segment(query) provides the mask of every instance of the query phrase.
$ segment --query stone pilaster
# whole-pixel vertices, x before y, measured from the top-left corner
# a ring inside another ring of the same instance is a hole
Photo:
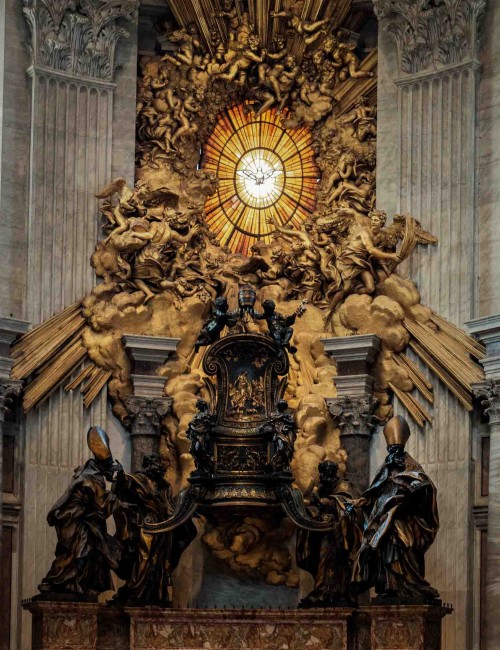
[[[159,453],[159,448],[161,432],[161,419],[170,413],[172,402],[172,398],[166,397],[144,397],[131,395],[124,399],[125,405],[131,418],[131,426],[130,430],[132,447],[131,460],[131,471],[134,472],[142,469],[142,460],[145,455]]]
[[[377,166],[385,171],[377,178],[377,200],[380,208],[411,214],[420,221],[423,227],[439,237],[439,246],[420,248],[402,268],[417,285],[424,303],[459,327],[476,314],[478,302],[477,281],[478,178],[477,173],[477,113],[480,70],[478,36],[486,0],[444,0],[437,2],[406,0],[373,0],[379,22],[379,61],[378,84],[380,101],[378,115]],[[471,610],[473,571],[471,547],[473,531],[469,519],[462,514],[471,511],[473,502],[472,463],[472,420],[441,383],[434,383],[433,425],[426,425],[425,434],[415,434],[409,439],[408,450],[424,467],[437,485],[441,525],[438,537],[427,557],[427,577],[439,590],[445,600],[454,603],[456,614],[445,621],[444,648],[449,650],[470,645],[474,622],[468,614]]]
[[[492,315],[467,322],[468,330],[486,345],[486,356],[481,362],[485,371],[486,381],[475,385],[474,392],[481,404],[483,412],[488,417],[490,440],[488,483],[487,533],[487,543],[484,573],[486,577],[486,602],[480,603],[485,609],[486,629],[481,630],[484,650],[492,650],[497,647],[500,636],[500,621],[498,615],[500,608],[500,315]]]
[[[347,461],[346,478],[357,488],[360,493],[367,489],[369,485],[370,455],[370,442],[376,423],[374,416],[377,401],[367,395],[366,397],[345,397],[328,400],[328,408],[336,427],[340,428],[340,436],[341,444],[347,454]]]
[[[10,618],[9,629],[2,629],[2,636],[9,639],[11,648],[18,648],[18,610],[13,604],[20,600],[20,592],[18,557],[18,549],[20,545],[20,515],[23,505],[20,487],[21,459],[21,442],[19,433],[22,429],[22,423],[18,421],[19,411],[17,401],[22,389],[22,381],[10,379],[10,374],[13,362],[9,355],[10,346],[17,336],[25,332],[29,327],[29,323],[8,317],[0,317],[0,552],[3,580],[0,592],[0,607],[3,612],[3,621]],[[4,459],[4,448],[7,453]]]
[[[127,396],[124,401],[128,412],[131,418],[131,470],[136,471],[141,469],[144,455],[159,452],[162,418],[169,414],[173,399],[164,395],[165,378],[157,374],[159,369],[171,355],[175,354],[180,339],[135,335],[123,335],[123,341],[132,366],[132,373],[133,395]]]
[[[0,317],[0,487],[2,486],[3,476],[3,430],[5,419],[8,412],[12,413],[12,408],[16,398],[20,395],[22,388],[22,382],[18,380],[14,380],[10,378],[10,374],[13,363],[9,356],[10,346],[17,336],[25,332],[29,328],[27,322],[5,317]],[[3,493],[0,489],[0,531],[2,520],[2,497]]]
[[[29,44],[30,64],[27,71],[31,81],[31,148],[28,215],[28,315],[33,324],[39,323],[83,296],[94,285],[94,276],[89,261],[99,235],[98,202],[94,195],[110,181],[113,140],[113,104],[115,87],[115,57],[118,41],[129,34],[121,24],[134,19],[138,3],[134,0],[119,2],[91,0],[81,5],[70,0],[25,0],[23,9],[31,37]]]
[[[30,133],[27,215],[27,276],[24,314],[35,326],[86,295],[96,283],[90,259],[100,234],[96,194],[112,180],[116,150],[120,149],[122,164],[119,175],[125,174],[129,183],[133,183],[133,141],[135,130],[135,93],[137,0],[88,0],[84,2],[69,0],[26,0],[17,3],[20,17],[24,14],[29,42],[28,81],[31,108],[30,121],[25,127]],[[105,389],[89,410],[83,407],[81,393],[66,393],[60,386],[45,403],[27,416],[26,427],[24,491],[29,502],[24,515],[23,567],[24,597],[32,596],[51,562],[56,535],[45,523],[46,513],[60,495],[61,486],[68,482],[73,472],[89,455],[84,434],[91,424],[107,427],[107,407]],[[29,617],[24,617],[22,649],[29,648]],[[119,147],[123,138],[127,141],[128,155]],[[128,71],[126,75],[117,70],[117,65]]]
[[[374,378],[372,372],[372,367],[380,347],[379,338],[375,335],[358,335],[353,336],[323,339],[325,351],[336,363],[337,371],[335,382],[337,398],[327,400],[329,411],[335,424],[340,430],[341,443],[347,454],[346,476],[358,490],[363,491],[368,487],[370,468],[370,442],[374,427],[374,413],[377,401],[372,398]]]

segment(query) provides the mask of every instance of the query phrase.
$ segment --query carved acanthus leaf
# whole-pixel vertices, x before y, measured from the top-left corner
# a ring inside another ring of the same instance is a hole
[[[500,423],[500,381],[491,379],[481,383],[473,385],[474,392],[475,396],[481,399],[481,405],[483,406],[484,412],[488,417],[490,424],[495,424]]]
[[[400,69],[403,73],[413,74],[430,69],[477,59],[479,19],[484,12],[487,0],[373,0],[376,13],[383,28],[394,35],[397,43]]]
[[[334,422],[335,426],[339,428],[341,437],[352,435],[356,435],[369,436],[372,432],[377,423],[377,419],[374,414],[377,405],[377,401],[371,397],[358,397],[356,398],[345,397],[327,400],[330,414]]]
[[[138,0],[66,0],[24,0],[24,12],[31,34],[31,41],[28,46],[32,65],[50,68],[86,78],[112,81],[114,76],[116,42],[123,36],[128,36],[128,32],[119,25],[119,19],[133,21],[139,5]]]
[[[0,418],[7,412],[10,410],[16,398],[20,395],[22,388],[22,382],[18,380],[14,380],[1,377],[0,380]]]
[[[130,395],[124,398],[124,403],[132,421],[131,431],[132,435],[158,435],[160,432],[161,422],[162,418],[169,414],[172,404],[172,398],[168,397],[161,397],[155,398]]]

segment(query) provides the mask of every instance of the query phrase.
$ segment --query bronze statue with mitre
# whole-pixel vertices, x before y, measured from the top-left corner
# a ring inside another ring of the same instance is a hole
[[[353,581],[361,592],[370,587],[375,587],[378,602],[401,604],[412,603],[435,603],[439,598],[439,594],[425,579],[425,554],[435,539],[439,526],[436,493],[436,488],[421,466],[405,451],[405,445],[410,435],[408,423],[400,415],[389,420],[384,429],[388,453],[383,465],[378,471],[372,483],[355,506],[362,507],[367,517],[362,543],[356,558],[353,571]]]
[[[50,594],[51,598],[64,595],[73,599],[96,599],[99,593],[114,588],[110,571],[118,567],[121,549],[119,542],[107,533],[106,520],[111,515],[115,502],[115,495],[106,488],[106,481],[112,481],[115,473],[122,469],[121,464],[113,460],[109,445],[109,439],[105,431],[99,427],[90,427],[87,436],[87,443],[94,457],[76,469],[70,484],[65,492],[48,513],[47,520],[49,525],[55,527],[57,534],[56,556],[48,573],[39,586],[41,594]]]

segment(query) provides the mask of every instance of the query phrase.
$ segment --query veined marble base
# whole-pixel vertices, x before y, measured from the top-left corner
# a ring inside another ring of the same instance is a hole
[[[365,606],[358,608],[342,608],[303,610],[253,610],[165,609],[150,607],[122,608],[103,604],[42,601],[34,600],[24,604],[33,616],[33,650],[439,650],[441,646],[441,620],[452,608],[429,606]]]

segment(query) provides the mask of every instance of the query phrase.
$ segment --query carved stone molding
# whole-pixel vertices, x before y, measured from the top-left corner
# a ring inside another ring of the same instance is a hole
[[[166,397],[161,398],[157,397],[127,396],[124,400],[125,405],[132,421],[131,430],[132,436],[136,435],[147,436],[155,436],[160,434],[161,419],[167,415],[170,411],[172,403],[172,398]]]
[[[138,0],[59,0],[24,0],[24,14],[29,26],[31,38],[29,49],[32,66],[39,66],[67,73],[79,77],[110,82],[114,79],[116,45],[120,37],[125,37],[129,34],[120,24],[120,20],[133,20],[139,4]]]
[[[343,398],[327,400],[329,411],[335,424],[340,430],[340,434],[341,438],[345,436],[365,436],[369,438],[377,422],[374,413],[378,401],[370,397],[361,397],[357,398],[343,397]]]
[[[478,28],[480,19],[486,7],[486,0],[373,0],[375,11],[383,29],[393,34],[397,42],[400,70],[407,74],[413,74],[450,65],[456,65],[464,62],[478,60]]]
[[[4,420],[5,413],[9,411],[13,404],[15,399],[20,395],[22,388],[22,382],[18,380],[13,380],[6,378],[0,377],[0,421]]]
[[[474,394],[481,399],[481,404],[484,410],[484,413],[488,415],[490,424],[500,424],[500,380],[490,379],[484,382],[473,386]]]

